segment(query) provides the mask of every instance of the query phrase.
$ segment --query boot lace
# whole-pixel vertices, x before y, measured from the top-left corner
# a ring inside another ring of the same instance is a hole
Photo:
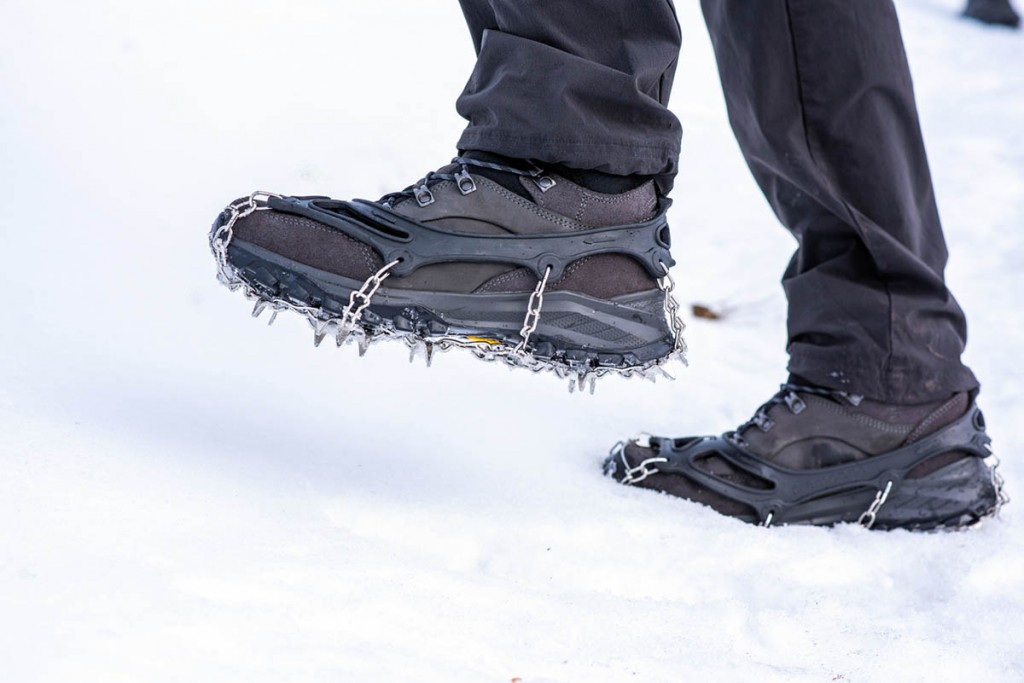
[[[465,157],[457,155],[446,169],[450,169],[452,165],[458,165],[458,170],[434,170],[406,189],[386,194],[378,202],[390,208],[402,200],[413,199],[423,208],[436,200],[429,187],[443,181],[454,182],[462,195],[467,195],[477,190],[476,184],[469,172],[469,167],[475,166],[531,178],[542,191],[546,191],[555,185],[555,181],[536,165],[531,164],[526,167],[518,167]]]
[[[734,430],[726,433],[724,437],[739,445],[746,445],[746,440],[742,437],[743,433],[752,428],[756,427],[763,432],[768,432],[774,427],[775,423],[768,414],[773,407],[779,405],[785,405],[793,415],[798,415],[808,407],[799,394],[807,394],[821,396],[840,402],[844,402],[857,407],[863,400],[862,396],[841,391],[792,383],[783,383],[779,391],[757,409],[752,417]]]

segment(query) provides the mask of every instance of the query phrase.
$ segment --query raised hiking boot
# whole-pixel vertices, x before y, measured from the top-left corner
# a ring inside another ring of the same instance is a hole
[[[534,370],[547,369],[581,384],[608,373],[653,375],[666,360],[683,353],[680,323],[671,290],[667,199],[658,196],[653,181],[638,181],[634,188],[611,195],[590,190],[556,173],[462,156],[412,186],[376,201],[341,201],[324,197],[289,197],[260,192],[232,203],[216,218],[210,238],[222,282],[256,300],[254,316],[266,308],[297,311],[313,325],[315,342],[332,335],[339,345],[355,337],[362,351],[377,339],[401,339],[430,356],[434,349],[467,348],[482,359],[502,361]]]
[[[840,522],[856,522],[879,529],[930,529],[969,526],[996,512],[1006,500],[999,475],[985,461],[991,454],[982,416],[971,395],[961,392],[948,400],[921,406],[891,406],[840,392],[786,383],[746,424],[719,437],[645,438],[617,444],[605,462],[605,472],[622,483],[657,490],[706,505],[723,514],[761,525],[796,524],[828,525]]]

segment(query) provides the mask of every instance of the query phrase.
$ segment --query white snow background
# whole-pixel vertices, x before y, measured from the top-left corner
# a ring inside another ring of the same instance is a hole
[[[687,319],[690,365],[674,382],[604,381],[593,396],[569,395],[565,383],[450,353],[410,366],[404,345],[378,345],[360,360],[354,347],[314,349],[307,323],[285,314],[272,329],[249,317],[250,304],[216,283],[206,231],[223,204],[253,190],[373,197],[402,187],[449,160],[462,125],[452,106],[473,64],[473,51],[456,2],[169,1],[0,2],[0,475],[0,681],[274,681],[557,682],[570,681],[1024,681],[1024,545],[1020,502],[968,533],[869,532],[857,527],[756,529],[678,499],[613,485],[598,465],[612,443],[641,429],[674,435],[720,432],[738,424],[784,380],[784,301],[778,280],[794,245],[761,198],[732,140],[697,3],[678,2],[686,39],[672,105],[685,125],[684,156],[672,213],[680,299],[727,311],[723,321]],[[1024,350],[1024,37],[958,21],[959,0],[906,0],[900,7],[951,255],[947,278],[968,314],[971,335],[967,358],[985,384],[981,399],[1011,497],[1023,481]]]

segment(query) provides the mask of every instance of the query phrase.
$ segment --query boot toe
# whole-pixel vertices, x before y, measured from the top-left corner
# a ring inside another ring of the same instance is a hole
[[[297,216],[270,209],[255,212],[238,220],[234,228],[234,236],[237,243],[251,244],[293,261],[341,276],[363,281],[382,267],[383,263],[379,254],[369,246],[341,233],[305,217]]]
[[[632,440],[620,448],[615,448],[605,462],[605,473],[621,483],[627,483],[634,486],[660,492],[710,507],[720,514],[740,519],[747,522],[755,522],[759,521],[755,511],[747,505],[731,499],[703,487],[684,476],[658,472],[659,456],[657,450],[638,441]]]

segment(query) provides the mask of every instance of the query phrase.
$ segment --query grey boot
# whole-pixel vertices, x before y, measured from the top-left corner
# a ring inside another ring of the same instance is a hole
[[[243,288],[261,306],[300,311],[314,325],[316,343],[326,334],[337,335],[339,346],[354,330],[362,345],[379,338],[398,338],[425,349],[467,347],[481,358],[555,372],[581,380],[612,372],[628,374],[649,372],[668,358],[682,354],[681,327],[669,298],[667,200],[659,197],[652,181],[640,182],[632,189],[614,194],[597,193],[554,173],[461,157],[415,185],[374,202],[260,195],[234,202],[217,218],[210,240],[226,285]]]
[[[829,390],[787,384],[746,423],[720,437],[652,438],[617,445],[605,463],[606,473],[623,483],[656,490],[709,506],[722,514],[759,524],[828,524],[858,521],[876,528],[926,529],[970,525],[995,511],[1003,501],[1001,481],[984,461],[990,454],[981,414],[968,394],[958,393],[946,401],[916,406],[888,405]]]

